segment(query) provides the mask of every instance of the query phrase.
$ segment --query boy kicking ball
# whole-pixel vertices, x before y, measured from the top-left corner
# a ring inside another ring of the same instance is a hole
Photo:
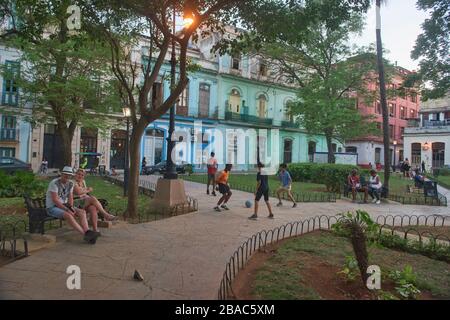
[[[280,165],[279,179],[281,183],[281,185],[277,190],[277,194],[279,201],[277,205],[278,207],[282,206],[281,193],[287,192],[289,198],[293,203],[293,208],[297,207],[297,204],[294,199],[291,191],[292,187],[292,179],[288,171],[287,170],[287,165],[285,164]]]
[[[218,184],[218,189],[222,196],[219,200],[216,207],[214,207],[214,211],[221,212],[221,209],[228,210],[230,209],[226,206],[226,204],[229,200],[232,194],[230,187],[228,183],[229,174],[230,170],[231,172],[232,164],[227,164],[224,170],[221,172],[216,180],[217,186]]]
[[[262,163],[258,163],[257,184],[257,190],[255,194],[255,202],[254,213],[249,219],[253,220],[257,220],[257,216],[259,204],[259,201],[263,195],[269,212],[269,214],[268,218],[273,219],[274,217],[269,201],[269,187],[268,178],[267,174],[263,171],[264,166]]]

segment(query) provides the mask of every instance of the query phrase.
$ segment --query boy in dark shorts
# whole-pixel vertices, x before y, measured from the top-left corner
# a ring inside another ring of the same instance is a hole
[[[219,200],[216,207],[215,206],[214,211],[221,212],[221,209],[228,210],[230,209],[226,206],[226,204],[229,200],[232,194],[230,187],[228,183],[229,173],[230,172],[232,168],[232,164],[227,164],[225,168],[219,175],[216,181],[217,185],[218,185],[218,189],[222,196]]]
[[[263,195],[269,212],[269,214],[268,218],[269,218],[273,219],[274,217],[269,201],[269,187],[268,176],[264,170],[264,166],[262,163],[258,163],[257,184],[257,186],[255,195],[255,199],[254,214],[248,219],[255,220],[257,219],[258,208],[259,206],[259,201]]]

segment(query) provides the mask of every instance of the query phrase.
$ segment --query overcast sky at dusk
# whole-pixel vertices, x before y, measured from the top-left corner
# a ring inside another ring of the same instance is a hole
[[[421,25],[425,19],[429,16],[427,12],[416,9],[416,0],[389,0],[387,4],[381,6],[382,22],[382,36],[384,48],[388,53],[386,58],[393,62],[397,61],[399,66],[412,70],[417,69],[419,61],[415,61],[410,58],[410,53],[414,47],[417,36],[422,32]],[[366,46],[375,43],[375,23],[376,19],[375,6],[372,6],[371,10],[367,13],[366,26],[361,37],[353,39],[353,43]]]

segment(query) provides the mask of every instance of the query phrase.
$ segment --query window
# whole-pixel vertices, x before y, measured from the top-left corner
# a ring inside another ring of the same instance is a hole
[[[16,117],[12,116],[5,116],[5,114],[2,118],[2,124],[1,128],[8,129],[15,129],[16,127]]]
[[[210,95],[210,85],[205,83],[200,83],[199,88],[199,117],[205,118],[209,117],[209,113]]]
[[[293,117],[291,113],[291,106],[293,102],[291,100],[287,100],[285,104],[283,116],[284,121],[288,121],[293,122]]]
[[[414,119],[417,118],[416,110],[412,109],[410,111],[410,118]]]
[[[411,102],[416,103],[417,103],[417,94],[416,93],[412,93],[410,97],[411,98]]]
[[[15,157],[15,148],[8,148],[0,147],[0,157]]]
[[[12,116],[5,116],[5,114],[2,118],[0,133],[0,140],[16,141],[17,137],[18,139],[18,134],[16,128],[16,117]]]
[[[377,164],[381,163],[381,148],[376,148],[375,151],[375,164]]]
[[[258,106],[258,116],[261,118],[265,118],[266,116],[267,109],[266,107],[267,101],[265,95],[261,94],[258,98],[258,102],[257,100]]]
[[[401,137],[403,137],[405,129],[404,127],[400,127],[400,133]]]
[[[284,142],[284,155],[283,160],[284,158],[284,163],[289,164],[287,163],[292,163],[292,140],[290,139],[285,139]]]
[[[411,146],[411,163],[412,167],[417,167],[421,165],[421,144],[419,143],[413,143]]]
[[[388,105],[389,109],[389,113],[391,117],[395,117],[396,115],[396,105],[392,103],[389,103]]]
[[[433,143],[432,146],[432,167],[435,168],[440,168],[444,167],[445,161],[445,143]]]
[[[332,149],[335,154],[337,151],[337,144],[333,143],[332,144]]]
[[[235,70],[240,70],[240,59],[239,55],[233,55],[232,58],[232,69]]]
[[[85,128],[81,128],[80,147],[80,152],[97,152],[97,129]]]
[[[389,125],[389,135],[391,139],[395,139],[395,126],[393,125]]]
[[[232,112],[236,113],[240,113],[241,98],[240,95],[239,91],[236,89],[232,89],[231,92],[229,100],[229,111]]]
[[[402,106],[400,108],[400,118],[402,119],[406,119],[407,115],[407,108]]]
[[[13,61],[5,61],[5,70],[3,82],[2,104],[16,106],[18,103],[18,93],[19,89],[17,85],[17,78],[19,74],[20,70],[20,63]]]
[[[179,99],[176,108],[176,114],[179,115],[184,116],[188,116],[189,95],[189,85],[187,85],[185,89],[184,89],[179,97]]]
[[[260,62],[259,67],[259,75],[262,76],[267,76],[267,66],[264,62]]]
[[[308,150],[309,162],[313,162],[314,160],[314,154],[316,151],[316,142],[312,141],[311,140],[308,144]]]
[[[357,152],[357,147],[346,147],[346,153],[351,153],[356,154]]]
[[[375,110],[377,114],[382,114],[381,104],[379,101],[375,103]]]

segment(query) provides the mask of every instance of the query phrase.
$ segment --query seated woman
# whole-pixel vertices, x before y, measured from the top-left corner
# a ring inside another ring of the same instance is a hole
[[[76,173],[75,178],[74,195],[79,197],[82,202],[81,206],[88,212],[96,214],[98,212],[108,221],[112,221],[117,219],[117,217],[108,213],[103,207],[101,203],[99,202],[97,198],[89,194],[89,193],[93,191],[92,187],[87,187],[84,179],[85,175],[85,171],[83,169],[79,169]]]
[[[356,202],[356,193],[359,192],[364,192],[364,203],[367,203],[368,195],[368,187],[364,186],[360,179],[359,175],[357,175],[357,170],[353,169],[348,177],[347,182],[349,188],[352,193],[352,198],[353,202]]]
[[[371,169],[370,173],[369,184],[369,189],[368,193],[372,198],[374,203],[378,204],[377,205],[381,204],[381,200],[380,197],[382,188],[382,184],[380,179],[376,171]]]

